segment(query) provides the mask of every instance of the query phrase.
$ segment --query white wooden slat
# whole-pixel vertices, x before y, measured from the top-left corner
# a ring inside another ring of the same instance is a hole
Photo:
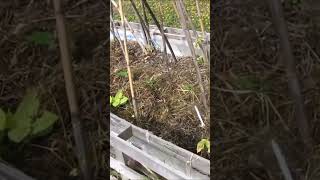
[[[132,180],[138,180],[145,179],[146,177],[135,171],[128,167],[123,163],[111,157],[110,158],[110,168],[114,169],[116,171],[122,175]]]

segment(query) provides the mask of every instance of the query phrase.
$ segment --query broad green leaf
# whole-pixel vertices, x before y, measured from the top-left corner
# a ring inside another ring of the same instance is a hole
[[[124,96],[120,101],[120,105],[125,104],[128,100],[128,98]]]
[[[208,151],[209,154],[210,152],[210,142],[211,141],[207,140],[205,141],[205,145]]]
[[[110,103],[111,105],[113,101],[113,97],[111,96],[110,96]]]
[[[31,127],[24,127],[20,126],[20,127],[15,128],[11,130],[8,132],[8,136],[10,140],[16,143],[20,143],[22,141],[29,135],[31,131]]]
[[[122,90],[119,90],[116,95],[115,98],[116,99],[122,99],[120,98],[124,95],[123,94]]]
[[[4,131],[2,130],[6,129],[7,123],[6,115],[4,111],[0,108],[0,131]]]
[[[56,114],[46,111],[44,111],[44,112],[40,118],[36,119],[36,120],[32,126],[33,127],[32,132],[33,135],[37,135],[43,132],[53,126],[56,121],[58,120],[58,116]]]
[[[197,147],[197,153],[198,153],[202,150],[204,149],[204,141],[202,140],[198,142]]]
[[[14,127],[14,123],[13,119],[12,121],[13,117],[14,114],[9,110],[6,115],[7,125],[6,125],[8,129],[10,129]]]
[[[31,125],[32,119],[37,113],[39,108],[40,102],[37,96],[37,94],[35,90],[33,89],[29,89],[24,97],[22,101],[19,105],[17,109],[11,120],[12,122],[13,123],[11,128],[18,127],[28,127]]]
[[[114,99],[112,104],[114,107],[118,107],[120,103],[120,99],[119,98],[115,98],[117,99]]]
[[[40,45],[45,45],[52,46],[54,38],[53,39],[53,34],[49,32],[33,32],[32,34],[27,37],[27,40],[33,43]]]

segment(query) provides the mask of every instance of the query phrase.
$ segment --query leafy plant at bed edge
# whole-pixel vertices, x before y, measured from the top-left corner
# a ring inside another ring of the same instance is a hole
[[[20,143],[26,140],[45,135],[52,129],[54,124],[58,119],[57,115],[46,110],[41,113],[39,112],[40,102],[35,91],[30,89],[24,97],[17,109],[15,113],[11,113],[9,110],[6,114],[1,108],[0,111],[0,133],[3,134],[2,138],[8,137],[12,142],[16,143]]]
[[[112,96],[110,96],[110,104],[114,107],[118,107],[124,104],[128,101],[128,96],[127,98],[124,94],[123,96],[123,91],[121,90],[119,90],[114,97]]]
[[[207,139],[201,139],[197,144],[197,153],[201,152],[203,150],[207,150],[208,153],[210,153],[210,141]]]

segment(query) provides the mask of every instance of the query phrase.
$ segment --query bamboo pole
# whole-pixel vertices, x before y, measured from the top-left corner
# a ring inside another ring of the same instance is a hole
[[[113,9],[111,5],[110,7],[110,11],[111,11],[110,15],[111,27],[111,31],[115,39],[119,42],[122,52],[124,53],[124,48],[119,34],[117,30],[117,33],[119,37],[119,40],[118,37],[117,38],[116,33],[115,28],[116,30],[115,25],[113,18]]]
[[[147,45],[149,45],[152,50],[156,49],[155,48],[153,45],[153,43],[152,43],[150,34],[149,29],[145,23],[138,10],[133,0],[130,0],[131,3],[137,16],[139,19],[141,26],[143,30],[145,40]]]
[[[165,34],[158,21],[150,7],[146,0],[142,0],[142,1],[149,12],[154,22],[158,28],[160,32],[163,36],[165,41],[168,46],[172,56],[175,62],[177,62],[176,56],[175,55],[169,42]]]
[[[206,35],[205,33],[204,26],[202,16],[199,4],[199,1],[197,0],[195,0],[197,9],[197,13],[199,18],[200,25],[203,36],[205,39]]]
[[[295,109],[297,125],[301,137],[306,146],[308,151],[312,150],[313,145],[314,143],[311,135],[309,126],[304,106],[304,102],[295,68],[296,66],[291,46],[289,39],[288,29],[284,18],[282,6],[279,0],[268,0],[270,10],[273,20],[274,25],[277,33],[280,39],[280,46],[282,50],[283,55],[283,59],[285,63],[286,67],[286,72],[288,80],[288,85],[290,92],[295,104]]]
[[[61,6],[61,0],[54,0],[53,3],[55,11],[57,31],[58,31],[59,44],[63,69],[64,76],[67,95],[70,111],[73,130],[73,134],[75,139],[78,161],[80,167],[81,175],[82,179],[87,180],[92,180],[92,167],[90,161],[88,148],[87,143],[88,141],[85,134],[81,120],[79,116],[79,110],[77,98],[74,83],[72,71],[71,59],[69,42],[67,36],[67,32],[64,17]]]
[[[178,0],[172,0],[175,1],[177,9],[180,15],[180,20],[181,24],[186,36],[188,44],[189,47],[192,55],[194,64],[196,71],[198,81],[201,92],[201,99],[207,113],[208,111],[209,113],[209,108],[207,102],[206,95],[205,97],[205,92],[201,75],[200,71],[196,58],[195,49],[194,49],[190,33],[188,29],[187,28],[187,23],[186,18],[183,12],[182,5],[183,2]]]
[[[131,70],[130,65],[129,56],[127,46],[126,30],[124,20],[124,14],[122,4],[122,0],[119,0],[119,10],[121,18],[121,22],[124,30],[124,43],[125,57],[127,65],[127,68],[129,80],[130,88],[132,99],[134,112],[135,118],[138,118],[137,106],[136,103],[134,90],[133,85]]]
[[[197,40],[199,37],[195,27],[191,19],[188,14],[184,4],[185,3],[181,2],[181,7],[185,17],[186,17],[186,22],[190,24],[188,25],[190,25],[194,35]],[[208,57],[207,49],[206,51],[202,44],[199,44],[199,46],[203,54],[205,62],[207,63],[209,62]],[[205,39],[206,36],[202,37]]]
[[[134,37],[134,38],[138,40],[134,34],[135,31],[133,29],[129,23],[126,17],[124,15],[124,20],[127,25],[128,25],[129,29]],[[113,0],[111,0],[111,2],[118,12],[120,13],[119,7],[118,7],[117,3]],[[147,52],[143,44],[142,45],[140,41],[137,41],[142,50],[143,50],[144,54],[147,54]]]
[[[168,70],[169,70],[169,60],[167,56],[167,52],[166,45],[163,34],[162,36],[163,46],[164,50],[163,57],[166,62]],[[161,25],[160,23],[162,29],[164,26],[164,21],[163,17],[162,4],[160,0],[159,2],[159,10],[160,14],[161,18],[160,16]]]

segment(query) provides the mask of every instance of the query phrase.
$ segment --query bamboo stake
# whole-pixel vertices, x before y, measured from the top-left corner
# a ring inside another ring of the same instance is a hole
[[[163,34],[162,36],[163,46],[164,50],[163,57],[166,62],[168,70],[169,70],[169,59],[167,57],[167,52],[166,45]],[[163,17],[162,4],[160,0],[159,2],[159,8],[160,14],[161,18],[160,16],[161,25],[160,23],[162,29],[164,26],[164,21]]]
[[[190,24],[188,25],[190,25],[194,35],[196,39],[199,38],[198,34],[194,25],[191,19],[188,14],[184,4],[182,1],[181,6],[181,7],[185,17],[186,17],[186,22]],[[208,57],[207,51],[205,49],[202,44],[199,44],[199,46],[204,56],[204,59],[207,64],[209,62]],[[205,41],[205,36],[203,37],[204,39]]]
[[[154,22],[160,31],[160,32],[163,36],[165,41],[166,41],[166,43],[168,46],[172,56],[175,62],[177,62],[177,60],[175,55],[169,42],[165,34],[158,21],[150,7],[146,0],[142,0],[142,1],[149,12]]]
[[[134,38],[138,40],[134,34],[135,31],[133,29],[129,23],[129,22],[125,16],[124,15],[124,20],[127,25],[128,25],[129,29],[134,37]],[[137,41],[142,50],[143,50],[144,54],[147,54],[147,52],[143,44],[142,45],[140,41]],[[111,0],[111,1],[113,5],[117,10],[120,14],[120,11],[117,4],[114,0]]]
[[[180,21],[183,29],[187,38],[187,40],[193,59],[194,65],[196,70],[197,76],[198,81],[201,92],[201,99],[207,113],[208,111],[209,113],[209,108],[207,104],[206,95],[205,97],[205,92],[201,75],[200,71],[196,58],[195,49],[194,49],[190,33],[187,27],[186,17],[185,17],[183,12],[182,5],[183,2],[181,0],[179,1],[177,0],[175,1],[177,9],[180,15]]]
[[[111,27],[111,31],[114,37],[119,43],[123,53],[124,53],[124,49],[120,36],[118,32],[118,31],[117,29],[117,33],[119,37],[119,40],[118,37],[116,35],[115,28],[116,30],[115,25],[113,18],[113,9],[111,5],[110,7],[110,11],[111,11],[110,15]]]
[[[199,17],[199,20],[201,28],[202,33],[204,38],[206,37],[205,30],[204,31],[204,26],[202,18],[201,9],[200,11],[199,1],[197,0],[195,0],[197,9],[197,13]]]
[[[199,18],[200,25],[202,33],[202,35],[204,39],[205,42],[207,42],[206,31],[205,33],[204,23],[203,21],[201,12],[199,2],[200,1],[196,0],[196,5]],[[203,51],[207,53],[206,55],[207,59],[208,61],[209,59],[209,55],[207,54],[209,54],[207,48],[202,48],[205,50]]]
[[[134,91],[133,86],[131,70],[130,65],[129,56],[127,46],[126,30],[124,22],[124,15],[122,7],[122,0],[119,0],[119,10],[121,18],[121,22],[124,29],[124,43],[125,57],[127,64],[127,68],[129,80],[130,88],[132,99],[134,112],[135,118],[138,118],[137,106],[136,103]]]
[[[312,150],[312,148],[314,143],[311,135],[309,126],[304,107],[304,102],[299,83],[295,68],[296,66],[293,54],[289,40],[288,30],[283,14],[282,6],[279,0],[268,0],[270,11],[272,16],[276,31],[280,39],[280,44],[282,51],[283,55],[283,59],[286,65],[286,71],[288,79],[288,84],[291,95],[295,103],[295,109],[297,125],[301,136],[306,146],[308,151]]]
[[[137,8],[133,0],[130,0],[131,3],[137,16],[139,19],[141,26],[143,30],[145,40],[148,46],[149,44],[150,48],[155,49],[151,40],[151,38],[149,30],[146,25]]]
[[[92,169],[89,156],[87,143],[88,141],[84,132],[83,129],[82,123],[79,116],[79,109],[78,104],[75,87],[73,81],[72,67],[70,57],[70,52],[69,48],[70,48],[67,36],[67,31],[65,26],[65,22],[61,6],[61,0],[54,0],[53,3],[55,11],[57,31],[58,31],[59,44],[64,75],[65,81],[66,90],[67,94],[71,117],[72,124],[73,128],[73,133],[75,140],[78,159],[78,162],[80,166],[81,175],[82,179],[87,180],[92,180]]]

